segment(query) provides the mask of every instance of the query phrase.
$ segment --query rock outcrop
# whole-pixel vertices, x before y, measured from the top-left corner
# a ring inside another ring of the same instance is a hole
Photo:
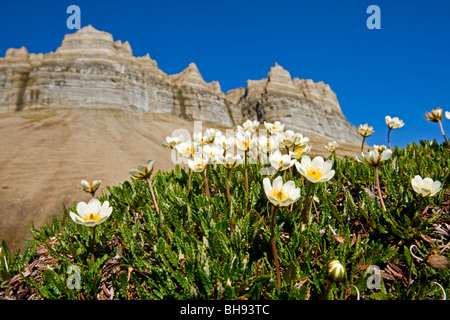
[[[297,78],[292,79],[289,72],[276,63],[271,69],[266,79],[256,80],[248,80],[246,89],[229,91],[230,99],[236,103],[242,111],[243,117],[261,119],[268,122],[281,121],[289,128],[308,134],[317,134],[353,143],[361,143],[361,138],[355,132],[355,127],[348,122],[342,112],[336,95],[327,84],[320,82],[316,83],[309,79],[305,80]]]
[[[345,119],[335,94],[330,87],[322,82],[315,83],[311,80],[292,79],[289,73],[277,64],[271,68],[267,79],[257,80],[249,80],[246,88],[238,88],[224,94],[218,81],[206,83],[194,62],[178,74],[168,75],[158,68],[156,61],[152,60],[148,54],[142,57],[134,57],[129,42],[115,41],[111,34],[97,30],[91,26],[87,26],[74,33],[66,35],[61,45],[55,52],[35,54],[28,52],[26,48],[8,49],[4,58],[0,58],[0,113],[19,111],[27,108],[44,107],[62,107],[115,108],[174,115],[185,119],[203,121],[231,127],[241,123],[245,118],[249,118],[271,122],[277,120],[285,122],[287,128],[304,132],[309,132],[352,143],[360,143],[361,139],[356,133],[356,128]]]

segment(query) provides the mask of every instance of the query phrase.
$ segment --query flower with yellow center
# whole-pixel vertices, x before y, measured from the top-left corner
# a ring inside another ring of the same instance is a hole
[[[276,134],[279,132],[284,130],[284,126],[286,126],[279,121],[276,121],[273,123],[264,122],[264,127],[268,130],[270,134]]]
[[[231,154],[226,154],[225,156],[221,155],[218,158],[217,162],[223,165],[225,168],[230,170],[235,168],[241,164],[244,160],[244,158],[240,155],[238,154],[234,156]]]
[[[87,203],[83,202],[79,202],[76,207],[76,213],[70,211],[69,214],[72,220],[77,223],[83,225],[87,227],[93,227],[100,224],[106,220],[111,214],[113,208],[109,206],[109,202],[107,201],[101,203],[98,199],[94,198]]]
[[[174,149],[176,145],[180,144],[184,140],[184,136],[182,135],[178,136],[174,136],[176,137],[167,136],[166,138],[166,141],[162,143],[162,146],[172,149]]]
[[[295,165],[299,173],[303,175],[307,179],[311,182],[315,183],[320,182],[325,182],[331,179],[334,175],[335,171],[331,169],[333,164],[331,160],[324,161],[323,157],[319,156],[315,157],[312,161],[308,155],[303,155],[301,161],[302,162],[296,162]]]
[[[447,140],[441,120],[442,120],[442,110],[440,107],[435,109],[430,112],[426,112],[425,118],[429,121],[433,122],[437,122],[439,124],[441,132],[447,145],[450,145],[449,141]],[[447,111],[446,114],[446,116],[448,119],[447,115]]]
[[[421,196],[424,197],[430,197],[436,195],[441,189],[441,182],[439,181],[434,181],[430,178],[429,177],[423,178],[419,175],[416,175],[411,181],[412,186],[413,190]]]
[[[385,116],[385,121],[389,129],[396,129],[400,128],[404,126],[404,122],[397,117],[392,118],[388,115],[389,116]]]
[[[260,151],[266,154],[278,150],[279,146],[279,140],[277,136],[273,135],[268,138],[264,135],[261,135],[257,140],[257,146]]]
[[[327,150],[331,152],[335,152],[336,150],[339,146],[339,144],[335,141],[331,141],[329,142],[328,143],[328,144],[324,146]]]
[[[183,142],[175,146],[175,148],[180,155],[185,158],[190,158],[194,156],[194,154],[199,150],[198,145],[196,142],[186,141],[188,142]]]
[[[294,159],[302,159],[300,158],[304,155],[310,154],[309,153],[311,149],[311,145],[305,144],[307,145],[302,145],[294,146],[294,147],[293,151],[289,151],[289,155]]]
[[[307,143],[311,140],[307,137],[305,137],[300,133],[295,133],[294,136],[294,146],[303,146],[307,145]]]
[[[227,137],[223,135],[217,135],[215,139],[214,140],[214,144],[221,148],[225,151],[229,149],[235,145],[235,137],[231,136],[232,137]]]
[[[279,139],[279,148],[290,148],[294,143],[297,137],[296,136],[294,131],[290,130],[285,130],[287,131],[279,131],[277,135]]]
[[[295,182],[291,180],[283,184],[283,179],[280,175],[273,181],[272,185],[269,178],[265,178],[263,181],[263,185],[265,193],[269,201],[274,205],[280,207],[288,206],[297,201],[300,197],[300,188],[295,186]]]
[[[147,165],[139,165],[137,169],[134,169],[128,172],[134,178],[144,180],[144,179],[148,179],[152,173],[155,161],[156,160],[148,160],[146,164]]]
[[[243,126],[238,126],[238,130],[246,132],[255,133],[258,128],[259,124],[259,121],[255,120],[253,121],[248,119],[241,125]]]
[[[202,151],[205,156],[209,159],[209,163],[215,163],[220,156],[223,155],[224,151],[224,149],[215,145],[207,145],[203,147]]]
[[[382,146],[380,150],[385,150],[381,152],[380,153],[379,149],[369,150],[371,151],[366,151],[361,153],[356,156],[356,160],[359,162],[367,164],[374,166],[378,166],[381,162],[390,159],[392,155],[392,151],[384,146]]]
[[[365,125],[361,124],[357,130],[357,132],[363,136],[363,137],[367,137],[373,134],[374,132],[373,128],[372,126],[368,126],[367,122]]]
[[[82,179],[84,180],[81,180],[81,185],[84,191],[92,194],[93,196],[95,192],[99,187],[101,183],[101,180],[94,180],[90,182],[86,180]]]
[[[188,165],[191,170],[195,172],[203,172],[205,169],[207,165],[209,160],[207,156],[204,154],[195,154],[193,158],[188,160]]]
[[[439,108],[434,109],[430,112],[426,112],[425,114],[425,118],[429,121],[434,122],[440,122],[442,118],[442,108],[438,107]]]
[[[279,150],[275,150],[269,157],[269,161],[273,168],[278,171],[283,171],[291,167],[296,163],[296,159],[291,159],[291,156],[286,154],[283,155]]]
[[[254,148],[257,142],[256,138],[253,135],[250,131],[243,131],[239,130],[236,134],[236,147],[240,150],[244,151],[248,151]]]

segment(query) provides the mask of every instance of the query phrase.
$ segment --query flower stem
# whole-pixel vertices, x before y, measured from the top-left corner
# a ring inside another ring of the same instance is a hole
[[[92,227],[92,235],[91,252],[91,261],[94,262],[95,260],[94,249],[96,237],[96,226]]]
[[[159,216],[159,213],[160,215],[159,209],[155,196],[151,181],[150,177],[149,176],[148,181],[153,201],[155,205],[156,210]]]
[[[210,193],[208,180],[207,169],[208,171],[208,166],[206,166],[204,172],[205,189],[205,192],[208,198],[209,200],[210,198]]]
[[[191,170],[189,167],[188,176],[188,192],[190,191],[191,187]]]
[[[305,225],[308,225],[309,221],[309,206],[311,201],[310,197],[312,184],[308,179],[307,184],[307,189],[306,193],[305,202],[302,212],[302,216],[303,222]]]
[[[226,187],[226,192],[227,198],[229,205],[231,202],[231,196],[230,192],[229,183],[231,171],[230,169],[227,169]]]
[[[388,145],[389,149],[393,149],[391,147],[390,139],[390,135],[391,129],[390,127],[388,130],[387,141],[388,139]]]
[[[244,155],[244,162],[245,180],[246,200],[246,207],[248,211],[249,195],[249,188],[248,175],[248,171],[247,167],[248,163],[248,150],[245,150]]]
[[[447,145],[449,144],[449,143],[445,135],[444,129],[443,128],[442,123],[439,119],[438,123],[439,123],[442,134]]]
[[[361,148],[361,152],[363,152],[365,142],[365,138],[367,137],[363,136],[363,138]]]
[[[324,293],[323,299],[325,300],[329,300],[329,293],[330,293],[333,282],[330,280],[329,279],[326,287]]]
[[[377,189],[379,198],[384,211],[386,211],[386,209],[381,192],[380,184],[379,181],[378,166],[375,167],[376,183]]]
[[[272,209],[271,226],[271,239],[270,239],[272,247],[277,276],[277,288],[280,289],[281,285],[281,276],[279,263],[278,258],[275,241],[274,233],[275,233],[274,229],[275,221],[275,217],[276,209],[274,205],[272,205]]]

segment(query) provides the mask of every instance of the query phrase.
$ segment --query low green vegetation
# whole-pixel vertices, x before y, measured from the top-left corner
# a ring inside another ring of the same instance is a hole
[[[91,228],[73,221],[68,212],[76,212],[76,203],[41,229],[32,228],[33,239],[28,241],[23,250],[11,254],[6,243],[1,242],[0,265],[0,297],[27,299],[254,299],[393,299],[398,300],[441,299],[450,294],[450,271],[448,267],[450,220],[449,212],[450,196],[449,185],[450,153],[446,146],[431,142],[423,141],[393,150],[392,156],[377,167],[380,190],[386,210],[380,204],[374,167],[350,157],[340,158],[330,155],[335,174],[329,181],[312,184],[307,197],[309,181],[294,168],[282,171],[271,177],[282,176],[285,182],[292,180],[300,190],[300,199],[290,206],[275,207],[274,236],[281,275],[281,286],[277,286],[277,274],[271,242],[271,221],[272,205],[265,193],[261,165],[250,160],[247,166],[248,196],[246,191],[245,170],[243,163],[230,171],[220,164],[210,164],[205,172],[196,172],[177,165],[173,171],[156,173],[148,180],[131,179],[117,186],[111,186],[96,199],[107,202],[114,209],[108,219],[95,227],[95,242],[93,247]],[[423,197],[413,190],[411,180],[417,175],[441,182],[442,188],[435,196]],[[327,275],[327,265],[334,260],[341,263],[346,274],[336,282]],[[302,219],[306,204],[309,211],[309,222]],[[229,176],[230,202],[225,190]],[[209,193],[204,192],[206,182]]]

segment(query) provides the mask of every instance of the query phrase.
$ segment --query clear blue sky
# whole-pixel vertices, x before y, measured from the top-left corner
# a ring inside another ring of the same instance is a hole
[[[271,66],[277,62],[291,73],[292,77],[306,78],[327,83],[336,93],[345,116],[354,126],[364,123],[374,126],[375,133],[366,140],[370,144],[386,144],[387,127],[384,121],[385,115],[397,116],[404,120],[406,126],[391,133],[391,142],[400,146],[422,139],[444,141],[437,124],[424,120],[424,113],[439,106],[450,112],[450,1],[374,0],[287,1],[187,0],[144,1],[140,0],[114,1],[65,1],[61,0],[25,1],[18,0],[0,4],[0,56],[4,56],[7,48],[24,46],[32,53],[56,51],[66,33],[76,32],[66,27],[67,7],[73,3],[81,8],[81,26],[92,25],[97,29],[111,33],[115,40],[129,41],[136,57],[149,53],[166,74],[180,73],[191,62],[195,62],[206,81],[219,80],[223,91],[245,86],[247,80],[265,78]],[[381,29],[369,30],[365,24],[370,15],[366,11],[369,5],[377,5],[381,10]],[[450,139],[450,120],[443,118],[443,125]]]

